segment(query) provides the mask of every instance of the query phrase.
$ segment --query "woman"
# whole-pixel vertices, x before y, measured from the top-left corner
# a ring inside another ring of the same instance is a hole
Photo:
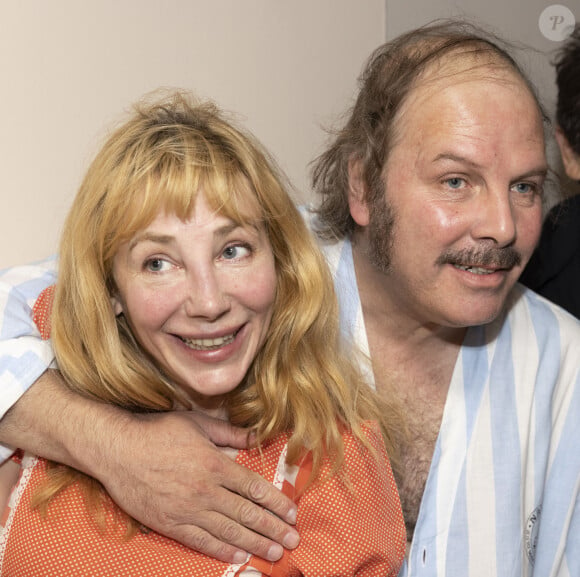
[[[236,460],[266,477],[298,502],[297,526],[302,543],[274,565],[252,557],[242,566],[227,566],[147,530],[121,512],[98,483],[69,468],[29,456],[22,458],[20,479],[12,493],[2,538],[2,575],[304,575],[396,575],[404,553],[405,534],[400,505],[381,434],[369,419],[389,421],[341,347],[331,280],[319,252],[266,154],[251,137],[234,127],[210,104],[196,104],[180,92],[166,99],[137,107],[132,117],[111,135],[90,167],[66,221],[61,242],[57,289],[43,293],[34,310],[42,335],[52,337],[59,368],[69,385],[99,400],[141,412],[199,409],[248,428],[254,448],[236,453]]]

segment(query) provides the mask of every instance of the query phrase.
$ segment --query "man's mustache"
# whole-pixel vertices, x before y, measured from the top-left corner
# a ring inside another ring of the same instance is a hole
[[[522,260],[521,253],[512,247],[498,248],[488,248],[470,249],[456,250],[448,249],[441,254],[437,260],[437,264],[448,264],[472,267],[477,266],[504,269],[511,269],[521,264]]]

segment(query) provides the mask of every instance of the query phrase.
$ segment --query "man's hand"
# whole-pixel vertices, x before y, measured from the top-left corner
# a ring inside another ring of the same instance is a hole
[[[283,554],[282,546],[293,549],[298,543],[298,533],[287,523],[294,524],[296,516],[296,505],[260,476],[237,464],[215,445],[242,448],[246,446],[246,432],[204,415],[188,412],[135,415],[114,407],[83,398],[67,390],[56,371],[47,371],[0,421],[0,441],[75,467],[100,480],[120,507],[144,525],[205,554],[227,562],[244,562],[246,551],[274,562]]]
[[[102,470],[98,476],[122,508],[145,525],[190,547],[213,557],[226,561],[243,562],[247,551],[272,561],[281,557],[283,550],[279,543],[292,549],[298,544],[298,534],[278,517],[294,524],[296,516],[296,506],[262,477],[237,464],[214,444],[240,448],[246,447],[246,433],[225,423],[200,414],[185,411],[134,417],[119,428],[108,452],[115,459],[102,462]]]

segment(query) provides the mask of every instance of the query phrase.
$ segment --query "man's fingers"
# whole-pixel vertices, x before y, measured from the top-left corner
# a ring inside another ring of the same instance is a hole
[[[275,562],[283,553],[283,547],[292,548],[298,544],[298,534],[292,525],[296,519],[296,505],[259,475],[238,464],[211,442],[215,437],[221,441],[233,437],[246,440],[246,431],[236,430],[227,424],[203,415],[179,412],[133,417],[127,420],[124,414],[119,426],[123,427],[122,437],[133,442],[102,444],[110,448],[108,456],[117,456],[109,462],[103,459],[106,466],[98,476],[114,499],[131,515],[146,526],[205,554],[227,562],[238,562],[249,553]],[[106,433],[111,435],[112,428],[108,428]]]
[[[214,418],[195,411],[185,413],[205,434],[210,441],[217,446],[228,447],[239,449],[248,448],[248,433],[247,429],[233,426],[229,422]]]
[[[240,564],[244,563],[247,558],[247,554],[244,550],[237,547],[221,541],[203,529],[189,525],[185,525],[179,530],[174,532],[173,538],[185,545],[203,554],[227,563]]]
[[[238,493],[246,497],[251,501],[260,505],[288,523],[295,524],[296,520],[296,504],[279,490],[275,487],[256,474],[250,474],[247,479],[242,479],[241,485],[236,489]]]
[[[224,472],[224,487],[230,491],[229,495],[224,495],[223,505],[220,509],[226,518],[219,534],[214,533],[217,537],[243,548],[253,554],[272,560],[273,555],[279,558],[283,552],[280,544],[289,549],[295,548],[299,541],[299,535],[292,526],[296,521],[296,504],[270,483],[257,474],[246,469],[239,471],[239,465],[232,463],[232,475],[228,474],[229,465]],[[234,523],[230,523],[230,518]]]
[[[241,506],[238,514],[240,526],[249,528],[256,532],[258,536],[254,533],[250,533],[249,542],[245,540],[240,543],[240,546],[253,553],[271,560],[276,560],[282,555],[282,547],[277,543],[281,543],[286,549],[294,549],[299,544],[299,535],[297,531],[283,522],[277,517],[269,513],[261,507],[250,502],[246,501]],[[260,536],[268,537],[269,541],[267,541]]]
[[[230,556],[236,546],[234,554],[236,563],[241,558],[245,559],[246,553],[239,555],[243,551],[273,562],[278,560],[283,554],[284,550],[282,546],[259,533],[263,531],[256,532],[246,528],[230,517],[213,512],[209,512],[205,517],[198,519],[199,526],[208,528],[211,533],[201,534],[197,532],[191,534],[192,542],[187,541],[188,545],[202,552],[211,551],[217,551],[216,555],[223,559],[222,554],[230,563],[234,557]],[[277,528],[270,524],[268,517],[274,518],[265,512],[264,523],[264,529],[276,534],[280,533],[282,541],[285,533],[293,534],[288,537],[289,548],[295,547],[298,541],[297,534],[294,530],[290,530]],[[251,517],[259,523],[261,517],[252,513]],[[230,546],[219,548],[225,543],[229,542]],[[225,499],[224,504],[229,500]],[[257,505],[252,506],[258,509]]]

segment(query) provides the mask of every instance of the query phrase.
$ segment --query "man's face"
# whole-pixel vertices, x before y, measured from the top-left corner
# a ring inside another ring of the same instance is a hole
[[[383,280],[385,302],[398,312],[423,324],[463,327],[489,322],[497,316],[538,241],[541,225],[542,203],[541,195],[546,171],[542,120],[534,100],[521,81],[508,73],[496,77],[480,72],[465,72],[424,84],[411,93],[397,120],[396,139],[384,168],[385,196],[374,207],[351,202],[351,211],[356,221],[365,228],[362,234],[363,252],[378,273],[387,275]],[[384,222],[389,217],[393,222],[390,232]]]

